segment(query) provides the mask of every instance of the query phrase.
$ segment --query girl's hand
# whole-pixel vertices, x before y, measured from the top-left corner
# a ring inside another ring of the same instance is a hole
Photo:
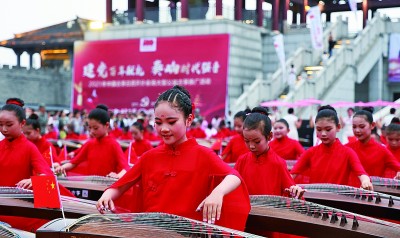
[[[31,179],[24,179],[22,180],[15,185],[19,188],[28,189],[32,189],[32,183]]]
[[[108,177],[117,179],[121,178],[118,176],[120,175],[114,172],[110,172],[107,176]]]
[[[96,205],[97,210],[102,214],[107,213],[105,212],[110,211],[114,212],[115,211],[115,207],[114,203],[112,199],[113,196],[111,195],[113,194],[112,189],[107,189],[109,190],[106,190],[98,201]]]
[[[285,189],[285,191],[289,193],[289,196],[293,198],[297,198],[299,199],[303,197],[304,192],[306,192],[306,190],[305,190],[299,186],[295,185],[293,185],[289,188]]]
[[[199,212],[203,209],[203,220],[204,222],[208,222],[210,224],[214,224],[216,220],[219,220],[221,215],[222,206],[223,198],[223,194],[215,190],[207,197],[207,198],[203,200],[197,208],[196,211]]]
[[[396,177],[395,175],[394,179],[399,180],[400,180],[400,171],[398,173],[397,171]]]
[[[65,167],[64,165],[60,166],[54,168],[54,173],[57,174],[66,174]]]
[[[361,175],[360,178],[361,184],[361,188],[368,190],[373,190],[373,186],[370,180],[369,176],[365,175]]]

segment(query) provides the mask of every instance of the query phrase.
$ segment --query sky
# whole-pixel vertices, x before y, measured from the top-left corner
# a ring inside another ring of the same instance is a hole
[[[0,0],[0,41],[13,38],[15,34],[21,33],[72,20],[78,16],[87,19],[105,21],[106,16],[105,11],[106,0]],[[16,65],[16,57],[12,50],[0,47],[0,65]],[[354,15],[350,12],[344,13],[349,19],[350,25],[350,31],[360,31],[362,22],[362,14],[360,10],[357,17],[359,20],[355,21]],[[127,10],[127,0],[113,0],[113,10]],[[400,17],[400,8],[383,9],[389,16],[395,16]],[[21,59],[22,66],[28,66],[28,56],[25,52]],[[255,7],[255,0],[248,0],[246,3],[246,8],[251,9]],[[39,67],[39,56],[35,55],[33,62],[33,68]],[[234,0],[223,0],[229,5],[233,4]],[[271,8],[264,5],[264,9]],[[336,19],[336,16],[332,16],[331,19]]]

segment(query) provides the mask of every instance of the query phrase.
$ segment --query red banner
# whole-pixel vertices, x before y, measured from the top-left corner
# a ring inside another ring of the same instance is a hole
[[[195,104],[200,110],[201,115],[205,116],[209,120],[216,115],[224,116],[227,93],[227,83],[229,40],[229,34],[222,34],[218,35],[192,36],[150,38],[80,42],[75,43],[73,95],[73,109],[92,109],[99,103],[106,104],[110,109],[125,112],[134,112],[153,109],[156,100],[159,94],[175,85],[181,85],[188,89]]]

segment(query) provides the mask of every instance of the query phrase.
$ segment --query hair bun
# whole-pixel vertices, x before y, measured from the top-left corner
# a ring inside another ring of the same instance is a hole
[[[11,104],[16,105],[22,107],[24,107],[24,101],[18,98],[10,98],[6,100],[6,104]]]
[[[37,120],[39,119],[38,115],[34,113],[32,114],[28,117],[28,119]]]
[[[267,116],[269,115],[269,114],[267,109],[263,107],[254,107],[251,111],[251,113],[258,113],[263,114]]]
[[[107,106],[103,104],[100,104],[96,106],[96,108],[104,110],[107,112],[108,112],[108,107]]]
[[[331,110],[335,112],[336,115],[337,113],[337,111],[330,105],[323,105],[325,106],[321,106],[318,110],[318,112],[322,111],[323,110]]]
[[[372,114],[374,112],[374,108],[372,107],[363,107],[362,110],[370,112]]]
[[[394,123],[395,124],[400,124],[400,120],[399,117],[393,117],[390,123],[390,124]]]

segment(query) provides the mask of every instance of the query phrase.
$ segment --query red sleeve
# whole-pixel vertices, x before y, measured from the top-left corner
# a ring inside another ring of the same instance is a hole
[[[230,159],[232,152],[232,146],[233,142],[234,141],[230,140],[227,145],[224,149],[221,155],[223,156],[226,155],[226,158],[224,160],[225,162],[229,162],[231,161]]]
[[[280,159],[281,161],[281,168],[280,168],[282,171],[282,181],[283,189],[282,193],[286,192],[284,190],[284,189],[289,188],[294,185],[295,185],[294,179],[292,177],[287,168],[287,165],[285,161],[286,160]]]
[[[129,186],[132,186],[139,181],[140,181],[141,178],[142,168],[143,161],[145,160],[145,156],[143,156],[131,169],[127,171],[127,173],[113,184],[109,187],[112,188],[116,188],[121,187],[125,185],[129,184]]]
[[[348,147],[346,147],[349,152],[349,161],[351,169],[354,174],[358,176],[364,175],[368,175],[362,165],[358,157],[358,156],[354,150]]]
[[[116,156],[115,159],[117,163],[118,164],[117,169],[118,172],[124,169],[125,169],[127,172],[130,168],[127,161],[123,151],[121,147],[118,143],[117,141],[113,141],[116,143],[113,143],[113,150],[115,151],[114,155]]]
[[[305,172],[306,170],[310,168],[310,161],[313,155],[314,151],[313,147],[304,152],[298,160],[292,169],[290,173],[293,174],[301,174]]]
[[[389,168],[397,172],[400,171],[400,164],[394,156],[388,149],[384,147],[385,154],[384,159],[385,157],[385,168]]]
[[[297,141],[295,141],[295,147],[296,155],[296,159],[298,159],[305,151],[305,150],[301,144]]]
[[[80,148],[79,149],[79,153],[75,153],[74,159],[73,157],[70,162],[71,163],[76,165],[81,163],[86,160],[87,160],[88,147],[90,147],[90,143],[92,143],[92,141],[88,141]]]

